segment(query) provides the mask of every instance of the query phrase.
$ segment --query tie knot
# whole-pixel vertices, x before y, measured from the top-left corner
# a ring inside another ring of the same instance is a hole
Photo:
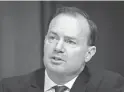
[[[68,89],[66,86],[56,86],[52,87],[55,89],[55,92],[63,92]]]

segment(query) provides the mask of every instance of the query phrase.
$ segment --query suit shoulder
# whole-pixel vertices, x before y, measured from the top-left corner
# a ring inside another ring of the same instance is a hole
[[[120,73],[110,71],[105,69],[100,69],[102,68],[98,69],[94,69],[90,70],[91,74],[91,79],[90,80],[92,84],[96,87],[105,87],[105,88],[109,87],[110,88],[116,85],[120,86],[123,85],[124,85],[124,77],[119,74]]]
[[[103,75],[104,79],[113,80],[111,81],[118,79],[124,79],[124,77],[120,74],[116,72],[108,71],[110,70],[105,70],[103,73]]]
[[[36,70],[27,74],[18,76],[8,77],[10,78],[5,78],[0,81],[0,84],[5,85],[9,87],[13,87],[16,86],[17,88],[18,84],[21,88],[21,85],[27,84],[35,77],[35,73],[40,71],[42,69],[37,69],[39,70]]]
[[[109,71],[110,70],[106,70],[103,72],[103,76],[101,82],[101,86],[106,87],[121,87],[123,85],[124,87],[124,77],[119,74],[120,73]]]

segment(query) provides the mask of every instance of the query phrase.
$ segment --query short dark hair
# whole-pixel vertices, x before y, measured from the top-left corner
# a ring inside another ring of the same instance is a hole
[[[88,45],[91,46],[95,46],[96,45],[96,41],[97,35],[96,36],[97,31],[97,27],[95,23],[90,19],[88,14],[84,11],[78,8],[74,7],[59,7],[61,8],[57,8],[56,12],[53,16],[52,19],[56,17],[57,15],[62,14],[68,14],[72,16],[76,16],[75,17],[80,14],[81,15],[86,19],[89,25],[91,33],[90,31],[90,33],[88,41]]]

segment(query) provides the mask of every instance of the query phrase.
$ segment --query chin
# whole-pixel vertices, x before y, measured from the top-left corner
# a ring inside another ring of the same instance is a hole
[[[65,69],[63,67],[59,66],[47,65],[46,68],[47,70],[52,72],[59,73],[64,73],[65,71]]]

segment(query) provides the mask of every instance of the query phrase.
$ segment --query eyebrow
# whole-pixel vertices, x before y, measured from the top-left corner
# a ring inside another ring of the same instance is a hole
[[[69,39],[77,41],[78,40],[74,37],[65,36],[66,39]]]
[[[66,36],[64,36],[65,39],[69,39],[77,41],[78,40],[74,37]],[[49,34],[51,34],[58,35],[58,34],[52,31],[50,31]]]
[[[49,34],[52,34],[57,35],[57,33],[50,31]]]

